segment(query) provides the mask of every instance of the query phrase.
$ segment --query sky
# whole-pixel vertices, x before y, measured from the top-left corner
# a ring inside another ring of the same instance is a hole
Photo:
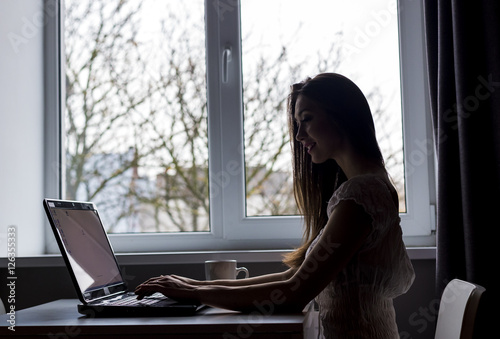
[[[399,72],[399,55],[396,0],[241,0],[241,27],[243,42],[243,71],[245,75],[245,65],[255,65],[255,58],[268,54],[270,59],[279,54],[282,46],[286,45],[289,49],[291,63],[305,63],[320,51],[325,54],[331,44],[339,42],[337,33],[342,32],[341,44],[343,48],[344,58],[339,68],[334,70],[352,79],[366,95],[377,86],[386,99],[387,110],[391,112],[394,126],[391,130],[389,148],[402,149],[401,110]],[[203,46],[203,30],[204,0],[148,0],[142,2],[140,38],[147,42],[147,52],[151,53],[152,60],[166,60],[163,51],[155,46],[154,39],[162,37],[159,30],[161,19],[168,19],[168,8],[175,13],[177,17],[190,16],[190,20],[178,22],[170,21],[174,32],[185,32],[174,25],[187,26],[187,33],[179,39],[190,39]],[[317,74],[316,68],[305,65],[303,73],[297,74],[297,78],[284,79],[283,84],[287,88],[292,83]],[[158,76],[157,71],[152,67],[151,75]],[[279,128],[283,127],[281,122]]]
[[[393,150],[402,148],[400,81],[397,4],[396,0],[307,0],[241,0],[241,20],[243,43],[243,67],[245,72],[245,65],[255,63],[247,52],[254,53],[253,59],[259,57],[261,53],[267,53],[271,56],[279,54],[281,45],[287,45],[292,60],[299,62],[313,58],[319,50],[325,52],[331,44],[337,42],[336,33],[342,32],[341,44],[344,52],[344,57],[338,69],[333,70],[352,79],[366,95],[377,86],[382,93],[387,111],[391,112],[390,138],[385,140],[386,145],[381,145],[382,149],[389,148]],[[313,76],[317,73],[313,60],[310,67],[306,67],[305,74],[298,74],[296,79],[290,79],[291,83],[303,80],[307,76]],[[378,126],[380,131],[388,126]]]
[[[383,96],[387,111],[391,112],[391,133],[390,148],[401,149],[402,140],[398,30],[397,0],[241,0],[241,33],[243,41],[243,81],[245,81],[245,70],[257,64],[255,59],[267,53],[271,59],[279,54],[283,45],[288,46],[291,63],[302,63],[321,51],[325,54],[332,43],[338,42],[337,32],[342,32],[341,42],[344,55],[340,67],[334,70],[350,78],[367,94],[377,86]],[[175,17],[190,16],[185,22],[172,22],[172,27],[166,26],[174,32],[182,32],[176,25],[189,25],[185,39],[195,40],[203,44],[203,30],[204,0],[148,0],[142,2],[141,33],[144,40],[159,38],[160,21],[169,17],[167,8],[175,13]],[[284,79],[283,84],[287,89],[290,84],[316,74],[318,70],[311,65],[294,78]],[[163,51],[157,48],[149,48],[152,57],[164,60]],[[233,0],[226,0],[230,5]]]
[[[392,144],[401,144],[401,108],[399,74],[399,54],[397,24],[397,0],[241,0],[241,28],[243,40],[243,71],[251,65],[255,65],[255,58],[267,53],[270,58],[279,54],[283,44],[289,48],[291,62],[302,63],[321,51],[325,54],[332,43],[338,42],[337,32],[342,32],[342,44],[344,55],[341,65],[336,71],[351,78],[366,95],[378,86],[386,100],[387,110],[391,112],[396,127],[391,137]],[[189,24],[186,39],[199,41],[203,45],[203,30],[204,0],[148,0],[142,2],[140,39],[148,40],[146,52],[150,53],[153,59],[165,60],[164,51],[155,47],[155,39],[160,37],[160,23],[162,19],[168,19],[168,10],[175,12],[177,18],[187,14],[191,19],[184,22],[173,22],[173,32],[182,32],[175,25]],[[283,80],[286,89],[292,83],[317,74],[315,67],[307,67],[293,78]],[[152,67],[151,76],[158,77],[157,69]]]
[[[295,51],[298,58],[329,46],[329,42],[333,42],[335,33],[342,31],[344,48],[349,57],[340,71],[357,82],[360,87],[370,88],[375,83],[397,87],[394,83],[399,81],[399,55],[397,41],[397,4],[396,0],[261,0],[241,0],[242,35],[250,45],[257,45],[267,49],[278,48],[284,42],[295,41]],[[143,18],[144,32],[153,35],[161,18],[165,16],[165,5],[176,11],[181,6],[188,9],[195,17],[201,17],[203,0],[151,0],[143,2]]]
[[[306,54],[325,47],[334,40],[334,33],[343,31],[343,43],[349,55],[349,60],[344,61],[343,73],[348,76],[357,78],[360,86],[370,87],[373,81],[385,84],[393,82],[399,75],[399,68],[397,38],[397,13],[395,0],[353,0],[349,1],[335,0],[283,0],[279,1],[259,0],[243,0],[241,12],[242,19],[242,35],[246,36],[247,31],[253,30],[255,38],[260,32],[263,44],[271,46],[279,43],[279,38],[285,41],[297,40],[298,53]],[[298,26],[302,27],[297,33]]]

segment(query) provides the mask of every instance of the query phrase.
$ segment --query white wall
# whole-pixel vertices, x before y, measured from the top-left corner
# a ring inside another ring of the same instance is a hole
[[[43,109],[44,105],[43,86],[43,13],[42,0],[0,0],[0,7],[0,257],[5,257],[7,252],[7,226],[17,225],[16,247],[18,256],[39,254],[43,252],[43,227],[45,219],[42,206],[43,192]]]

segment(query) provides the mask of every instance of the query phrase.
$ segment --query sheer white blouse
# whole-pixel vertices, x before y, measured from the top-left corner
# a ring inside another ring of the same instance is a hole
[[[395,205],[388,185],[383,177],[376,175],[361,175],[344,182],[334,193],[329,202],[327,210],[329,217],[339,201],[352,200],[362,206],[372,219],[372,229],[366,241],[348,264],[327,286],[315,299],[319,307],[319,314],[324,338],[359,338],[380,339],[399,338],[393,304],[393,299],[407,291],[413,283],[414,271],[402,240],[399,213]],[[306,255],[316,244],[323,230],[312,243]]]

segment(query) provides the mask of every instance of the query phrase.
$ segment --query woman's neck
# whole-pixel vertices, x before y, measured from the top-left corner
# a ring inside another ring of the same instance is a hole
[[[370,174],[376,174],[385,175],[386,171],[384,167],[371,160],[361,156],[354,152],[345,152],[343,158],[335,159],[337,163],[341,168],[348,179],[356,176]]]

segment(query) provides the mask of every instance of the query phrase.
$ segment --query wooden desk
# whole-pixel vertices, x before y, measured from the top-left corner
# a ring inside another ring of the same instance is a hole
[[[178,338],[186,339],[203,338],[221,338],[225,339],[248,338],[270,338],[274,339],[287,338],[303,338],[305,317],[303,314],[275,315],[266,316],[258,314],[244,314],[220,309],[210,308],[205,309],[195,316],[185,317],[109,318],[87,318],[77,312],[78,299],[63,299],[15,312],[15,331],[8,330],[9,314],[0,316],[0,337],[27,338],[35,338],[40,337],[57,339],[68,338]]]

